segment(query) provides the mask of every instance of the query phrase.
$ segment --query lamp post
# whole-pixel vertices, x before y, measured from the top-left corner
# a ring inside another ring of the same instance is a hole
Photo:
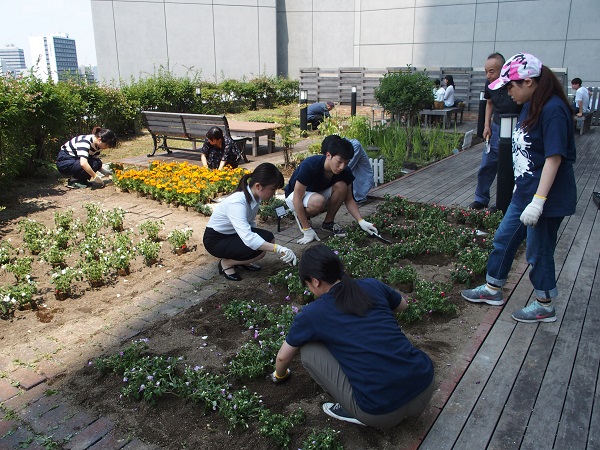
[[[512,155],[512,134],[517,121],[518,115],[514,114],[500,114],[500,134],[497,175],[497,182],[496,205],[498,210],[502,210],[504,215],[511,201],[514,184],[513,162]]]
[[[300,130],[304,132],[307,131],[307,105],[308,91],[304,89],[300,89]]]
[[[356,86],[352,86],[351,91],[351,116],[355,116],[356,115],[357,97],[357,88]]]
[[[478,113],[477,130],[477,136],[483,139],[483,135],[485,124],[485,113],[486,109],[487,101],[484,97],[485,92],[481,91],[480,94]]]

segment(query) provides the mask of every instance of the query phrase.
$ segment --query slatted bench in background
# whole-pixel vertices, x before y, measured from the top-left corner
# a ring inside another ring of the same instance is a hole
[[[245,152],[245,145],[251,138],[240,136],[232,136],[227,119],[224,115],[211,115],[195,114],[175,113],[151,111],[143,111],[144,122],[152,136],[154,147],[153,152],[148,157],[154,156],[158,149],[163,149],[170,153],[175,150],[197,151],[197,141],[203,142],[209,129],[216,126],[222,129],[225,136],[229,136],[236,144],[240,150],[245,162],[248,162]],[[192,143],[192,149],[188,148],[175,147],[168,144],[168,140],[174,140],[187,141]]]

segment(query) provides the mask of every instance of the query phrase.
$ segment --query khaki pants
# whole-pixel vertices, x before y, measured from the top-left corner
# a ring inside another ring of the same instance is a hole
[[[407,417],[418,417],[430,401],[434,390],[434,381],[421,393],[409,402],[401,406],[396,410],[386,414],[376,415],[366,413],[361,410],[356,403],[350,383],[338,362],[329,351],[323,343],[310,343],[301,347],[301,354],[302,364],[317,384],[332,396],[335,401],[341,404],[343,408],[364,424],[370,426],[378,428],[390,428],[398,424]]]

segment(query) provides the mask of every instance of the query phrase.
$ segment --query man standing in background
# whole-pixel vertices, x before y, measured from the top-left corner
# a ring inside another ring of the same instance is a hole
[[[496,176],[499,146],[500,114],[519,113],[522,107],[514,102],[508,93],[507,86],[493,91],[489,89],[489,84],[499,78],[501,69],[506,59],[499,53],[490,54],[485,62],[486,83],[484,97],[487,101],[485,115],[483,137],[486,142],[482,156],[481,164],[477,175],[478,179],[474,201],[468,206],[473,209],[480,210],[488,206],[490,199],[490,188]]]

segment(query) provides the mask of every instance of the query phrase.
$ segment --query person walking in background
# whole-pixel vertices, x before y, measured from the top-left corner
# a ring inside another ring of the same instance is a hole
[[[263,258],[268,251],[280,254],[282,261],[296,265],[296,256],[292,250],[274,243],[274,234],[267,230],[256,228],[255,219],[261,202],[272,198],[276,190],[284,186],[284,178],[280,171],[271,163],[263,163],[255,168],[253,172],[242,177],[235,192],[226,198],[216,206],[209,220],[203,238],[203,242],[207,252],[216,257],[221,259],[218,264],[219,273],[228,280],[235,281],[241,281],[242,277],[234,270],[238,267],[251,271],[258,271],[262,268],[254,262]]]
[[[309,219],[327,210],[321,229],[329,232],[338,237],[346,237],[346,231],[342,226],[334,222],[335,217],[341,205],[345,204],[348,211],[357,221],[362,230],[370,234],[377,233],[377,229],[373,225],[362,218],[353,195],[352,185],[355,178],[348,166],[349,162],[353,156],[354,150],[350,142],[336,135],[329,135],[323,141],[321,151],[324,155],[315,155],[303,160],[293,173],[288,184],[285,189],[286,203],[293,212],[303,237],[298,240],[298,244],[306,244],[315,240],[320,240]]]
[[[504,86],[495,90],[489,89],[489,85],[498,78],[505,59],[500,53],[494,53],[488,56],[485,64],[486,82],[484,96],[486,104],[483,137],[486,142],[482,155],[482,159],[478,173],[474,201],[468,206],[473,209],[480,210],[488,206],[490,199],[490,189],[497,173],[499,145],[500,114],[518,114],[521,110],[521,106],[514,102],[508,93],[508,88]]]
[[[84,188],[104,185],[101,175],[109,176],[113,173],[108,167],[104,167],[99,155],[102,150],[116,147],[117,143],[116,135],[110,130],[99,127],[95,127],[90,135],[80,135],[73,138],[62,146],[57,156],[56,165],[58,170],[62,175],[71,177],[68,182],[68,187],[74,189]]]
[[[202,165],[211,169],[215,169],[222,170],[226,164],[233,168],[237,168],[243,157],[234,141],[230,137],[225,136],[221,128],[217,127],[213,127],[206,133],[206,137],[201,151],[201,159]]]
[[[589,92],[587,88],[582,86],[582,80],[579,78],[574,78],[571,82],[571,86],[573,91],[575,91],[575,97],[573,107],[574,107],[576,116],[580,117],[590,112],[590,97]]]
[[[318,128],[318,127],[323,121],[325,117],[330,118],[330,112],[335,106],[333,102],[329,101],[325,103],[313,103],[307,107],[307,122],[311,124],[313,130]]]
[[[522,322],[552,322],[557,319],[553,302],[557,295],[554,255],[559,227],[564,217],[575,213],[576,187],[573,167],[576,157],[572,111],[569,101],[556,75],[537,58],[531,54],[520,53],[510,58],[501,69],[500,77],[489,85],[489,89],[496,90],[506,85],[512,99],[523,107],[512,135],[512,145],[515,188],[511,202],[494,236],[493,247],[487,265],[486,284],[460,292],[467,301],[495,305],[504,305],[502,291],[517,250],[522,241],[526,239],[526,258],[531,267],[529,274],[534,290],[535,300],[527,306],[512,313],[512,319]]]
[[[446,75],[444,79],[446,87],[443,99],[445,107],[453,107],[455,102],[454,95],[455,90],[454,83],[452,75]]]
[[[305,250],[299,264],[299,278],[318,299],[303,307],[295,317],[286,338],[277,355],[275,369],[271,377],[273,383],[280,383],[290,377],[290,365],[295,356],[300,352],[303,365],[310,375],[333,399],[335,403],[328,402],[321,405],[326,415],[351,423],[381,428],[393,427],[408,417],[418,417],[432,398],[434,386],[434,370],[432,362],[427,354],[413,346],[401,330],[394,313],[403,311],[408,305],[398,292],[376,279],[371,278],[355,280],[346,274],[341,260],[331,249],[321,243]]]

